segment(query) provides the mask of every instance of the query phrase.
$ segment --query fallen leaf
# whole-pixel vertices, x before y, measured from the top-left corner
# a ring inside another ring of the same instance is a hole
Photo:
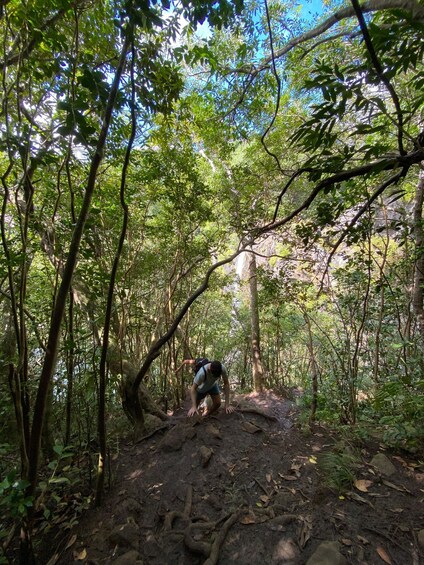
[[[382,560],[389,565],[392,565],[392,562],[389,555],[387,553],[382,547],[377,547],[376,551]]]
[[[309,462],[313,464],[317,464],[317,460],[315,456],[311,456],[310,458],[309,456]]]
[[[57,562],[59,558],[59,554],[56,554],[51,557],[51,558],[47,563],[47,565],[55,565]]]
[[[369,505],[372,508],[374,508],[374,506],[371,502],[364,498],[354,492],[350,492],[346,493],[346,496],[352,500],[365,504]]]
[[[369,544],[369,540],[362,536],[358,535],[357,534],[357,538],[359,542],[365,545]]]
[[[260,500],[266,504],[270,501],[269,497],[265,495],[261,495],[263,496],[260,496]]]
[[[398,461],[403,465],[401,466],[408,467],[408,463],[402,458],[399,456],[393,456],[393,459]]]
[[[269,484],[270,483],[272,479],[272,475],[270,474],[266,474],[266,480]]]
[[[409,494],[411,494],[410,491],[403,486],[399,486],[389,481],[385,480],[383,480],[382,483],[390,488],[391,488],[400,492],[405,492]]]
[[[354,485],[356,489],[362,492],[368,492],[368,488],[374,483],[372,481],[363,479],[359,479],[354,481]]]
[[[87,552],[85,548],[80,551],[74,551],[74,560],[76,560],[83,561],[87,556]]]
[[[342,538],[341,541],[342,544],[349,547],[352,545],[352,541],[351,540],[346,538]]]
[[[298,539],[299,545],[302,549],[306,544],[309,539],[310,539],[311,535],[312,527],[312,521],[311,517],[307,516],[308,517],[301,517],[302,522],[300,528]]]
[[[283,475],[279,473],[278,473],[280,477],[284,479],[285,480],[289,481],[293,481],[298,479],[298,477],[291,475]]]
[[[69,540],[66,546],[65,545],[65,550],[69,549],[75,542],[77,538],[77,535],[74,534]]]
[[[248,514],[246,514],[239,519],[240,523],[245,524],[247,525],[256,523],[256,521],[255,514],[252,512],[250,510]]]
[[[394,508],[389,510],[392,512],[395,513],[401,513],[405,510],[402,508]]]

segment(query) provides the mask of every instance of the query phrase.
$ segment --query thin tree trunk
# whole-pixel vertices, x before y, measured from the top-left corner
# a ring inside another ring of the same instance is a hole
[[[65,438],[64,442],[66,446],[70,444],[72,417],[73,389],[74,357],[74,353],[75,349],[74,345],[74,295],[72,287],[69,293],[69,299],[68,314],[69,318],[68,323],[68,338],[69,348],[67,352],[67,382],[66,405],[66,417]]]
[[[120,195],[120,201],[123,212],[123,219],[120,237],[114,260],[110,278],[105,319],[100,367],[99,398],[98,419],[99,455],[95,501],[95,505],[99,506],[101,503],[104,485],[105,465],[107,452],[106,429],[105,417],[106,409],[106,364],[109,341],[110,327],[116,277],[122,251],[126,237],[129,215],[129,211],[128,206],[125,200],[125,190],[128,166],[136,132],[135,99],[134,64],[135,51],[132,43],[131,72],[131,122],[132,126],[130,138],[127,147],[121,176]]]
[[[122,73],[126,63],[126,57],[130,41],[129,34],[125,39],[110,91],[102,127],[95,152],[92,160],[86,188],[77,223],[74,230],[64,270],[62,279],[53,309],[46,352],[40,378],[35,404],[29,448],[29,463],[28,474],[29,486],[27,490],[27,496],[34,496],[37,482],[41,439],[48,392],[55,365],[61,330],[61,325],[74,270],[76,265],[82,236],[88,215],[96,181],[98,169],[102,160],[107,137]],[[23,533],[21,547],[21,561],[28,564],[34,561],[30,538],[32,514],[30,512],[28,522],[23,524]]]
[[[418,326],[423,343],[424,341],[424,308],[423,304],[424,290],[424,254],[423,250],[424,240],[423,221],[422,214],[423,210],[424,188],[424,171],[420,171],[419,178],[415,194],[414,209],[414,216],[415,256],[414,281],[412,302],[415,315],[416,315]]]
[[[307,345],[309,353],[310,363],[312,378],[312,398],[310,415],[309,420],[310,424],[314,422],[316,418],[316,414],[318,399],[318,379],[319,373],[314,350],[313,341],[313,337],[310,320],[308,314],[304,311],[304,317],[307,329]]]
[[[254,390],[260,393],[263,389],[263,383],[264,375],[261,351],[260,332],[259,307],[258,302],[257,269],[255,253],[250,253],[249,270],[250,307],[251,325],[251,339],[252,361],[252,369]]]

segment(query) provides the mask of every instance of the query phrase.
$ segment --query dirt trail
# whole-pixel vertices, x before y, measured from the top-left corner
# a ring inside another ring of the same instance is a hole
[[[295,424],[295,404],[268,392],[237,397],[240,409],[229,416],[221,410],[217,415],[202,419],[186,418],[183,411],[173,420],[173,425],[136,444],[126,443],[115,465],[115,484],[102,508],[88,511],[77,528],[59,542],[58,563],[185,565],[218,563],[222,565],[319,564],[317,549],[330,563],[375,564],[383,563],[418,565],[424,563],[419,541],[424,533],[424,471],[415,460],[384,451],[394,468],[377,467],[370,461],[384,449],[377,445],[350,446],[321,427],[305,435]],[[325,485],[323,472],[317,462],[324,454],[346,452],[355,452],[356,487],[342,497]]]

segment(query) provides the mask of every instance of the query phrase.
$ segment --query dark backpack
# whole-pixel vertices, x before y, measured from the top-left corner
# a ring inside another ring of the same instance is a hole
[[[198,371],[207,364],[209,363],[209,360],[206,358],[197,358],[195,361],[194,370],[194,374],[197,374]]]

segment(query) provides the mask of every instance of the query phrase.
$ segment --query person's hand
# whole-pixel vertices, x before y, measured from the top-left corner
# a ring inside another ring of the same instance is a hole
[[[228,414],[230,414],[234,412],[235,410],[236,409],[232,406],[226,406],[225,411]]]
[[[199,413],[197,408],[193,408],[192,406],[188,412],[188,417],[191,417],[195,415],[196,414],[198,415]]]

